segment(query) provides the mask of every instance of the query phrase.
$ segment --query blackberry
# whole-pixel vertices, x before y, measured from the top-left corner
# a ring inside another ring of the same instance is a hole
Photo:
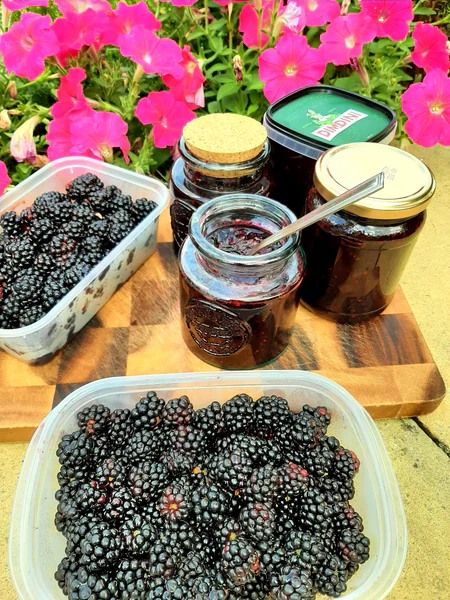
[[[43,317],[46,312],[41,305],[37,304],[25,308],[19,316],[19,327],[24,327],[32,324],[36,322]]]
[[[113,457],[108,457],[98,464],[93,475],[94,480],[97,484],[99,488],[111,490],[123,486],[126,480],[127,474],[127,469],[124,461]]]
[[[277,495],[282,481],[282,477],[279,469],[270,464],[253,470],[242,493],[246,498],[261,502],[273,501]]]
[[[21,224],[19,219],[17,215],[14,211],[9,211],[0,216],[0,225],[3,235],[11,238],[19,236],[21,233]]]
[[[85,224],[80,220],[72,220],[63,224],[60,230],[61,234],[66,236],[75,240],[79,240],[84,237],[85,233]]]
[[[159,577],[170,578],[175,572],[181,555],[181,551],[180,549],[158,539],[152,546],[149,555],[149,573],[150,577]]]
[[[300,511],[300,519],[302,526],[310,530],[318,532],[324,531],[332,527],[332,521],[333,509],[326,501],[324,495],[315,489],[309,489],[303,496]]]
[[[45,252],[40,252],[42,253],[37,254],[34,259],[33,266],[37,271],[43,275],[48,275],[55,268],[55,264],[51,255]]]
[[[103,522],[92,527],[80,544],[81,554],[80,564],[86,567],[90,572],[100,570],[113,568],[114,564],[119,561],[122,545],[122,541],[118,530],[110,527],[109,523]]]
[[[90,206],[86,204],[77,205],[73,206],[72,213],[73,220],[83,223],[85,227],[89,227],[96,218],[95,214]]]
[[[187,580],[191,578],[195,578],[200,577],[206,574],[206,566],[204,565],[203,558],[197,554],[193,551],[191,551],[182,559],[179,565],[177,572],[178,577]]]
[[[302,406],[302,411],[309,414],[318,420],[323,429],[325,435],[325,433],[327,428],[331,421],[331,416],[330,412],[326,407],[322,406],[317,407],[313,407],[307,404]]]
[[[133,203],[130,195],[125,194],[120,190],[114,186],[111,186],[115,188],[114,193],[110,193],[108,208],[108,212],[117,213],[118,211],[122,211],[127,214],[128,218],[132,208]]]
[[[285,540],[285,548],[287,559],[290,564],[302,569],[306,569],[315,575],[327,557],[326,550],[322,542],[320,535],[316,535],[300,530],[293,530],[287,536]]]
[[[346,563],[343,559],[336,555],[331,555],[324,563],[321,567],[315,579],[317,590],[322,594],[333,597],[338,597],[346,591],[349,574],[347,570]]]
[[[88,532],[96,526],[103,522],[97,513],[90,511],[76,517],[77,518],[70,522],[65,533],[67,540],[66,553],[78,556],[81,554],[81,542],[86,536]]]
[[[33,262],[35,252],[33,243],[27,238],[19,238],[10,240],[5,246],[4,251],[4,263],[1,268],[3,277],[6,281],[12,281],[19,272],[30,266]]]
[[[242,532],[240,523],[236,520],[232,518],[229,518],[221,524],[219,528],[215,533],[215,537],[218,544],[221,549],[230,541],[237,538]]]
[[[133,466],[130,471],[128,478],[128,486],[133,496],[140,502],[145,502],[158,498],[169,482],[170,476],[167,466],[159,462],[146,462],[141,463],[137,466]]]
[[[238,588],[238,589],[235,593],[232,589],[228,597],[229,600],[259,600],[266,597],[265,591],[265,587],[264,583],[259,577],[254,580]]]
[[[89,195],[103,188],[104,185],[100,179],[94,174],[90,173],[86,173],[77,177],[70,183],[66,186],[66,190],[68,197],[76,202],[80,203],[89,198]]]
[[[334,527],[336,531],[341,531],[345,529],[350,529],[358,531],[363,531],[363,523],[361,517],[348,502],[339,502],[332,506],[334,512],[333,517]]]
[[[191,597],[196,599],[194,600],[224,600],[229,597],[226,591],[217,579],[217,573],[213,572],[207,572],[206,574],[192,579],[188,581],[190,596],[185,596],[186,598]]]
[[[191,425],[183,425],[168,432],[167,440],[168,446],[176,451],[180,451],[196,459],[197,460],[203,458],[207,448],[207,439],[204,433],[196,429]]]
[[[121,193],[120,189],[115,186],[116,185],[111,185],[92,190],[89,194],[87,198],[88,204],[92,208],[94,212],[103,215],[105,215],[113,211],[112,210],[110,204],[110,200],[113,195]]]
[[[67,577],[67,592],[70,600],[115,600],[117,597],[117,585],[110,575],[106,574],[98,574],[90,572],[85,567],[80,567],[77,571]]]
[[[260,564],[261,574],[266,575],[275,572],[279,572],[286,562],[286,551],[283,545],[278,538],[277,540],[265,540],[258,542],[256,547],[260,557]]]
[[[127,489],[118,487],[120,488],[113,489],[108,501],[104,507],[104,517],[110,522],[118,523],[133,517],[136,513],[137,507],[134,498]]]
[[[109,424],[110,410],[109,408],[101,404],[95,404],[85,408],[77,414],[77,421],[79,428],[85,430],[86,433],[90,435],[106,430]]]
[[[20,299],[13,296],[9,296],[3,301],[2,306],[2,315],[3,325],[9,328],[17,327],[21,313],[21,304]]]
[[[145,219],[157,206],[156,203],[146,198],[140,198],[135,200],[132,206],[131,211],[134,217],[135,222],[138,223]]]
[[[129,215],[125,210],[119,210],[108,217],[109,226],[108,239],[112,245],[116,245],[130,233],[134,228],[134,224]]]
[[[273,586],[268,597],[277,600],[314,600],[315,594],[313,583],[307,570],[302,570],[288,565],[282,569],[279,575],[274,578],[271,582]]]
[[[289,421],[290,417],[289,407],[287,401],[283,398],[273,395],[271,396],[263,396],[256,401],[254,405],[254,427],[260,437],[271,436],[281,426]]]
[[[89,226],[87,231],[89,236],[94,236],[98,237],[102,240],[102,244],[106,246],[108,245],[109,223],[107,219],[97,219],[92,221]]]
[[[50,219],[52,223],[56,224],[58,226],[67,223],[73,219],[73,215],[74,207],[71,202],[66,200],[62,200],[57,203],[49,204],[46,213],[46,217]]]
[[[34,268],[28,268],[19,272],[15,280],[9,287],[11,295],[15,296],[22,306],[28,306],[35,303],[43,284],[43,278]]]
[[[184,480],[180,480],[179,482],[176,481],[169,485],[162,493],[159,506],[161,515],[165,518],[171,521],[182,520],[186,520],[189,515],[191,508],[190,495],[191,497],[191,490],[188,482]]]
[[[195,467],[197,462],[195,456],[189,454],[180,450],[175,450],[171,449],[165,451],[162,455],[160,461],[166,466],[173,476],[176,476],[191,473]]]
[[[49,250],[52,257],[56,264],[60,265],[64,265],[68,264],[75,253],[76,252],[77,244],[76,240],[68,236],[61,234],[55,234],[51,240],[49,246]]]
[[[32,207],[27,207],[22,210],[18,216],[21,226],[22,233],[23,233],[27,234],[29,230],[31,224],[34,218],[33,209]]]
[[[206,436],[210,439],[215,439],[221,431],[223,426],[222,407],[219,402],[213,402],[207,406],[196,410],[193,417],[193,426],[198,429]]]
[[[55,573],[54,576],[59,586],[62,590],[65,595],[69,594],[68,593],[67,584],[67,577],[69,577],[77,571],[76,560],[74,556],[65,556],[59,564]]]
[[[242,527],[244,534],[251,539],[255,540],[256,542],[269,539],[273,536],[275,528],[275,513],[268,505],[260,502],[247,504],[241,511],[239,517],[239,521]]]
[[[65,270],[64,275],[64,282],[66,286],[70,289],[74,287],[88,274],[92,267],[86,262],[82,260],[78,260],[74,265]]]
[[[107,503],[107,497],[104,490],[100,490],[96,482],[92,481],[93,482],[81,484],[74,497],[78,507],[82,511],[94,510],[102,508]]]
[[[53,191],[49,191],[42,194],[35,199],[32,206],[32,212],[35,218],[51,218],[51,208],[55,205],[66,200],[66,196],[61,193]]]
[[[147,392],[146,396],[141,399],[131,411],[131,417],[136,428],[140,428],[142,427],[150,429],[155,427],[160,423],[165,403],[161,398],[159,398],[155,392]]]
[[[56,453],[57,456],[61,465],[67,467],[69,475],[73,472],[81,468],[83,472],[88,468],[95,444],[94,440],[84,432],[77,431],[71,434],[64,435],[59,443]]]
[[[193,490],[192,497],[192,507],[195,519],[199,525],[203,525],[208,527],[220,525],[224,521],[229,509],[229,497],[218,485],[214,484],[208,485],[201,485],[197,488]]]
[[[163,524],[163,530],[160,534],[160,539],[166,543],[177,549],[180,553],[185,554],[192,551],[200,555],[205,562],[210,562],[210,556],[209,552],[205,550],[205,545],[204,538],[196,531],[192,528],[190,524],[179,520],[173,521],[169,521],[165,520]]]
[[[370,543],[368,538],[362,533],[356,529],[345,529],[338,535],[338,543],[339,555],[346,561],[357,564],[361,564],[368,560],[369,556],[369,549]]]
[[[91,235],[84,238],[81,243],[81,250],[83,258],[87,263],[93,266],[100,262],[107,252],[104,246],[102,239],[98,236]]]
[[[131,600],[144,599],[148,581],[148,566],[145,561],[137,559],[124,559],[119,565],[116,573],[116,577],[118,596],[116,597],[120,600]]]
[[[254,580],[259,573],[260,569],[260,561],[259,554],[249,541],[241,536],[227,543],[223,549],[221,565],[228,584],[232,588],[239,588]]]
[[[136,514],[125,520],[120,530],[125,548],[134,556],[140,556],[147,555],[150,550],[152,543],[156,540],[157,536],[156,530],[151,523],[149,519],[139,514]]]
[[[156,460],[161,454],[161,447],[162,443],[159,435],[149,430],[139,430],[134,432],[130,438],[126,447],[125,454],[132,463],[139,464],[140,461],[145,460]]]
[[[324,477],[331,473],[334,461],[335,455],[333,451],[329,449],[328,444],[320,442],[316,447],[306,449],[304,455],[304,459],[303,463],[305,467],[313,476],[320,477]]]
[[[253,462],[249,454],[241,450],[231,450],[231,451],[211,456],[207,463],[207,472],[209,477],[220,484],[226,489],[230,491],[234,491],[244,487],[253,470]]]
[[[333,474],[337,479],[344,480],[352,479],[359,469],[360,461],[354,452],[341,447],[336,451],[335,460],[333,467]]]
[[[353,498],[355,490],[354,489],[354,483],[352,479],[341,480],[330,477],[324,477],[317,481],[317,486],[323,494],[326,500],[329,504],[336,502],[347,501]]]
[[[35,243],[40,244],[44,243],[50,240],[54,234],[53,224],[51,220],[47,218],[41,218],[39,219],[34,219],[30,224],[28,233],[30,237]]]
[[[223,413],[224,429],[229,432],[247,432],[251,427],[253,420],[253,413],[254,403],[251,397],[246,394],[241,394],[235,396],[226,402],[223,406]]]
[[[298,525],[300,519],[299,515],[301,503],[301,497],[285,495],[280,495],[276,500],[275,507],[277,518],[277,529],[280,536],[288,533]]]
[[[310,412],[307,404],[302,411],[294,415],[293,423],[291,429],[292,433],[292,437],[295,443],[303,447],[308,446],[313,446],[324,436],[326,429],[321,416]]]
[[[293,462],[287,462],[280,470],[282,478],[282,486],[283,494],[291,496],[296,496],[304,494],[307,490],[309,481],[309,475],[308,471],[297,464]]]
[[[131,436],[133,432],[133,428],[131,418],[131,411],[128,409],[115,409],[110,415],[110,419],[108,433],[112,445],[118,447],[122,446]]]
[[[194,412],[192,404],[187,396],[182,396],[179,398],[174,399],[167,402],[163,411],[162,416],[164,423],[173,426],[185,425],[191,421]]]

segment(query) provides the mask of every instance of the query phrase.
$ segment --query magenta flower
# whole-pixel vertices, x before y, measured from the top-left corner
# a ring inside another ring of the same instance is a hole
[[[405,39],[409,31],[409,25],[413,18],[413,4],[412,0],[360,0],[362,11],[363,14],[370,18],[375,29],[375,37],[388,37],[395,41],[401,41]]]
[[[447,48],[447,36],[438,28],[429,24],[425,24],[419,22],[414,29],[412,36],[415,42],[415,48],[411,55],[411,58],[414,64],[422,68],[427,72],[434,69],[441,69],[447,72],[449,68],[449,52]]]
[[[246,4],[242,9],[239,18],[239,30],[243,35],[243,43],[250,48],[263,48],[269,40],[270,26],[271,28],[272,13],[274,9],[274,0],[263,0],[262,5],[262,12],[259,14],[255,7],[250,4]]]
[[[48,130],[46,138],[48,145],[47,154],[49,159],[53,160],[67,156],[87,156],[92,157],[91,152],[81,144],[75,137],[72,132],[73,121],[70,115],[50,121],[48,126]]]
[[[144,27],[136,27],[132,35],[122,36],[120,50],[123,55],[130,58],[135,62],[141,66],[145,73],[149,74],[168,75],[179,77],[183,77],[183,69],[181,65],[182,59],[182,52],[178,45],[172,39],[161,39]]]
[[[169,91],[152,92],[138,102],[135,113],[138,119],[145,125],[149,124],[153,125],[153,138],[155,147],[161,148],[172,146],[178,142],[181,136],[183,127],[189,122],[195,118],[195,113],[183,102],[179,100]]]
[[[305,16],[304,18],[306,26],[321,26],[334,20],[340,13],[340,6],[336,0],[295,0],[296,4],[301,8]]]
[[[307,42],[306,37],[290,32],[286,32],[274,48],[264,51],[259,58],[259,75],[264,84],[264,94],[269,101],[273,102],[286,95],[304,86],[317,84],[325,72],[325,64],[318,50],[310,47]]]
[[[60,85],[57,94],[57,100],[51,108],[51,113],[54,118],[59,118],[64,117],[73,112],[78,112],[87,110],[90,111],[90,107],[85,97],[81,83],[86,77],[86,72],[80,68],[71,68],[65,76],[61,78]]]
[[[7,169],[5,163],[2,161],[0,161],[0,195],[2,195],[6,188],[10,185],[11,181],[10,177],[8,175]]]
[[[203,85],[205,78],[197,61],[190,51],[190,47],[186,45],[182,50],[182,60],[181,65],[183,69],[183,75],[177,78],[172,75],[166,75],[162,77],[164,84],[169,87],[172,94],[176,99],[184,101],[189,107],[193,109],[204,106],[204,94]]]
[[[351,58],[359,58],[362,53],[363,45],[373,40],[375,36],[375,28],[371,20],[360,13],[354,13],[344,16],[339,16],[330,24],[325,32],[321,34],[320,38],[322,43],[320,51],[326,63],[330,62],[336,65],[344,65],[349,63]]]
[[[279,11],[279,19],[282,25],[284,30],[290,30],[296,33],[301,33],[305,25],[305,17],[304,10],[293,0],[289,0],[286,5],[282,6]]]
[[[113,13],[109,30],[107,34],[107,43],[114,44],[121,48],[121,36],[133,35],[134,30],[139,27],[143,27],[150,31],[155,31],[160,29],[161,23],[149,9],[143,1],[133,5],[129,5],[121,1]]]
[[[49,0],[3,0],[3,3],[8,10],[12,11],[21,10],[32,7],[47,7]]]
[[[444,71],[436,69],[427,73],[422,82],[413,84],[405,91],[402,97],[402,109],[408,118],[405,124],[405,130],[413,142],[429,148],[437,143],[446,146],[450,146],[450,79]]]
[[[65,16],[75,13],[82,13],[89,9],[90,9],[96,12],[110,13],[112,9],[110,3],[106,0],[54,0],[61,13]]]
[[[45,59],[58,51],[58,42],[54,33],[51,29],[51,20],[49,16],[43,16],[33,13],[24,13],[18,22],[14,23],[12,27],[0,37],[0,52],[2,56],[7,70],[20,77],[32,80],[41,75],[45,68]]]

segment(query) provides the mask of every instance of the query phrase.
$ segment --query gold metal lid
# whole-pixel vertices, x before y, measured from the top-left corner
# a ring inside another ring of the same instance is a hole
[[[263,125],[251,117],[229,113],[214,113],[197,118],[186,125],[183,130],[183,138],[187,148],[195,157],[208,162],[226,164],[241,163],[252,159],[259,155],[263,149],[267,139],[267,132]]]
[[[398,148],[378,143],[360,142],[335,147],[325,152],[316,163],[314,175],[314,186],[325,200],[331,200],[357,184],[381,171],[385,173],[385,187],[374,194],[346,208],[345,211],[367,218],[382,219],[398,219],[411,217],[425,210],[435,190],[435,180],[429,168],[416,157]]]

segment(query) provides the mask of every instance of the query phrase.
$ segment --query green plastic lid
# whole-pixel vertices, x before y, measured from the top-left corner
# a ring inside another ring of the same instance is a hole
[[[270,139],[300,154],[316,159],[326,150],[334,146],[355,142],[389,142],[395,134],[396,118],[392,110],[380,103],[359,95],[329,86],[310,86],[289,95],[270,106],[265,116],[264,121]]]

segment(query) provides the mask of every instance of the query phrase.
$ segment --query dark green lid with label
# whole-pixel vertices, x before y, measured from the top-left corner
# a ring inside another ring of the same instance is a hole
[[[335,87],[318,85],[304,88],[283,98],[269,107],[264,119],[269,139],[300,154],[316,159],[326,150],[332,147],[353,142],[381,142],[388,143],[394,136],[397,122],[393,111],[379,102]]]

